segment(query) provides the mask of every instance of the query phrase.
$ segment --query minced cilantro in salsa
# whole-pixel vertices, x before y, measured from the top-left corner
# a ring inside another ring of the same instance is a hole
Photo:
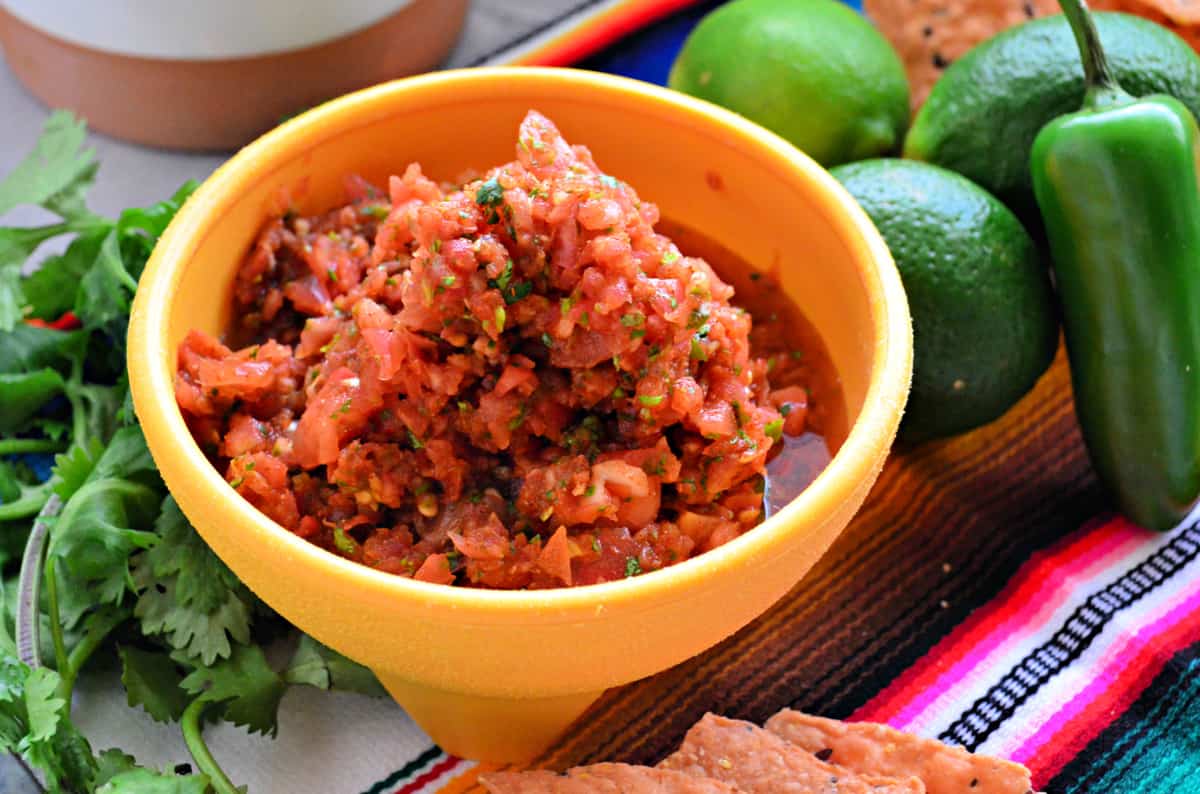
[[[204,332],[190,332],[178,351],[177,398],[195,438],[239,494],[288,530],[332,552],[380,570],[431,582],[508,589],[585,585],[660,569],[727,542],[763,520],[765,470],[771,454],[812,429],[805,352],[757,342],[750,313],[732,303],[733,290],[703,259],[690,257],[655,229],[660,214],[628,185],[598,170],[586,148],[569,146],[549,120],[532,111],[520,126],[516,160],[462,185],[438,185],[413,165],[389,182],[387,196],[361,180],[349,181],[350,203],[319,216],[277,218],[266,223],[236,276],[231,348]]]

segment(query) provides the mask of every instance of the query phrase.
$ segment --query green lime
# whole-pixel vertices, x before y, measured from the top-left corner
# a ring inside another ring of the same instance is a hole
[[[669,84],[672,88],[724,106],[781,135],[825,166],[897,151],[909,118],[909,88],[902,62],[885,38],[860,15],[838,0],[733,0],[707,15],[689,36],[671,70]]]
[[[916,441],[961,433],[999,417],[1032,387],[1051,362],[1058,340],[1058,325],[1048,273],[1030,236],[1015,215],[993,196],[958,174],[927,164],[906,160],[876,159],[842,166],[831,171],[867,212],[881,233],[895,260],[909,300],[914,332],[914,366],[912,390],[900,432],[905,440]]]
[[[904,145],[904,156],[933,163],[963,174],[1004,201],[1025,219],[1036,219],[1029,165],[1033,141],[1038,131],[1055,117],[1078,110],[1083,100],[1083,72],[1076,44],[1064,17],[1058,15],[1034,20],[1001,33],[975,47],[946,70],[914,120]],[[1121,85],[1132,94],[1166,93],[1180,99],[1195,114],[1200,115],[1200,57],[1176,34],[1148,20],[1120,13],[1093,13],[1109,61]]]

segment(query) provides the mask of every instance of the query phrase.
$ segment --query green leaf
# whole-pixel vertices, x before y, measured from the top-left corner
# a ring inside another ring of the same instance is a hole
[[[178,211],[200,184],[194,180],[189,180],[180,186],[170,199],[142,208],[133,208],[123,211],[117,223],[119,242],[128,270],[134,278],[140,278],[142,270],[156,243]]]
[[[202,774],[180,775],[169,773],[162,773],[143,768],[137,768],[114,776],[96,790],[96,794],[204,794],[209,790],[210,782],[208,777]]]
[[[318,649],[321,645],[307,635],[302,635],[295,651],[283,675],[288,684],[305,685],[324,690],[330,689],[331,678],[327,664]]]
[[[82,278],[73,311],[87,329],[105,328],[116,323],[123,324],[127,322],[133,292],[136,288],[136,281],[126,268],[121,256],[117,232],[115,228],[103,239],[94,262]]]
[[[21,374],[0,374],[0,434],[12,433],[23,429],[31,418],[52,398],[62,393],[65,387],[65,383],[61,375],[53,369],[43,369]]]
[[[0,580],[0,657],[9,656],[15,657],[17,653],[12,626],[14,617],[10,612],[8,601],[7,586]],[[6,527],[0,526],[0,534],[4,533]]]
[[[154,543],[159,537],[150,531],[160,511],[162,487],[139,427],[129,427],[117,432],[79,489],[68,494],[60,514],[52,523],[49,552],[61,576],[60,608],[64,625],[73,627],[88,609],[101,604],[118,603],[133,584],[129,569],[131,556]]]
[[[95,173],[93,149],[82,149],[86,136],[86,125],[67,111],[55,111],[46,122],[34,148],[0,183],[0,216],[22,204],[46,204],[55,196],[79,189],[79,185],[89,183]]]
[[[350,660],[307,635],[302,635],[296,650],[283,675],[287,683],[308,685],[321,689],[332,689],[355,692],[374,697],[385,697],[387,693],[370,670]]]
[[[24,299],[20,281],[20,266],[16,264],[6,265],[0,262],[0,331],[10,330],[22,322],[23,317],[22,310]]]
[[[182,685],[188,692],[212,703],[225,703],[223,714],[225,719],[250,730],[274,736],[277,731],[277,715],[279,703],[288,685],[269,665],[261,648],[254,645],[237,645],[229,658],[211,666],[201,665],[184,678]],[[186,657],[178,652],[172,655],[177,661],[186,662]]]
[[[56,695],[61,679],[57,673],[46,668],[38,668],[30,672],[25,678],[24,693],[28,718],[28,732],[24,740],[31,743],[49,740],[55,733],[66,704],[64,700]]]
[[[124,394],[121,388],[114,386],[104,386],[92,384],[80,385],[72,381],[67,381],[67,397],[72,401],[74,411],[77,415],[73,417],[73,424],[77,442],[92,440],[105,444],[112,437],[120,424],[118,417],[124,398]]]
[[[182,678],[174,663],[167,654],[150,652],[127,646],[119,649],[123,670],[121,679],[126,689],[128,703],[131,707],[142,706],[156,721],[166,723],[178,721],[189,701],[180,686]]]
[[[120,478],[142,482],[161,484],[155,465],[142,432],[139,427],[126,427],[117,432],[108,443],[89,476],[90,481],[112,478]]]
[[[96,232],[78,235],[63,253],[43,260],[35,271],[23,280],[22,285],[24,300],[29,316],[50,320],[56,319],[75,306],[79,289],[84,276],[95,262],[101,245],[108,233],[108,226],[103,226]]]
[[[66,373],[70,361],[82,355],[81,334],[19,324],[11,331],[0,334],[0,374],[20,374],[49,367]]]
[[[92,439],[90,443],[77,441],[65,452],[56,456],[51,481],[55,493],[66,502],[87,480],[105,449],[98,439]]]
[[[0,750],[19,753],[27,762],[43,772],[49,791],[91,791],[96,768],[96,763],[86,740],[70,722],[68,706],[64,699],[58,696],[59,675],[43,667],[33,671],[11,655],[0,653]]]
[[[27,719],[23,693],[25,676],[30,672],[25,665],[19,662],[14,653],[0,653],[0,751],[15,752],[20,741],[27,731]]]
[[[22,322],[25,302],[21,276],[22,268],[26,261],[43,242],[67,231],[64,225],[56,224],[48,226],[27,228],[0,228],[0,330],[8,332]]]
[[[493,177],[481,183],[476,192],[476,203],[482,206],[497,206],[503,203],[503,195],[504,189],[495,177]]]
[[[95,782],[99,787],[117,775],[137,768],[135,758],[116,748],[110,748],[101,752],[97,758],[97,771],[95,777]]]
[[[94,222],[104,224],[109,222],[93,214],[87,207],[86,196],[95,179],[100,164],[94,162],[88,168],[80,172],[79,177],[68,186],[42,203],[43,206],[65,220],[71,221],[74,227]]]
[[[231,655],[234,643],[250,643],[250,627],[253,598],[249,591],[211,550],[186,519],[171,496],[167,496],[154,527],[161,541],[135,559],[134,581],[139,593],[135,614],[141,621],[142,631],[148,635],[162,635],[172,647],[207,664]]]
[[[96,768],[96,762],[86,738],[64,717],[55,735],[46,742],[33,745],[22,752],[24,758],[32,765],[42,770],[47,775],[47,787],[50,792],[64,791],[71,792],[91,790]]]

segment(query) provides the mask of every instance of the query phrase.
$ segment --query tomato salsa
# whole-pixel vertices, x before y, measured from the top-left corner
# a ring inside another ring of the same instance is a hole
[[[178,348],[177,399],[195,439],[240,495],[284,528],[326,549],[376,569],[429,582],[507,589],[587,585],[662,568],[723,544],[760,523],[765,512],[806,485],[829,454],[820,439],[841,399],[817,338],[775,289],[757,289],[762,300],[737,305],[732,286],[692,249],[705,247],[698,235],[684,250],[658,230],[660,212],[627,184],[599,170],[585,147],[569,145],[549,120],[531,111],[520,127],[515,160],[459,184],[436,184],[415,164],[390,179],[386,194],[360,179],[348,179],[348,204],[317,216],[283,216],[267,221],[237,273],[233,290],[234,323],[225,342],[193,330]],[[744,280],[751,271],[732,261],[725,276]],[[768,468],[780,473],[778,489],[768,486]],[[751,281],[738,294],[757,292]]]

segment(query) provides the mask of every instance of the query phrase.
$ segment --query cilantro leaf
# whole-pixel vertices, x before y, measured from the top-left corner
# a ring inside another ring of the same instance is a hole
[[[161,486],[161,482],[140,427],[123,428],[114,435],[105,448],[89,475],[89,480],[120,478],[145,483],[152,483]]]
[[[103,444],[97,439],[92,439],[90,443],[77,441],[66,452],[56,456],[51,483],[54,491],[65,501],[71,497],[87,480],[104,450]]]
[[[286,681],[269,666],[261,647],[254,645],[237,645],[229,658],[212,665],[199,665],[181,681],[184,689],[210,703],[224,703],[223,716],[227,720],[246,727],[252,732],[275,735],[277,731],[277,715],[279,703],[287,687]],[[171,658],[187,664],[187,657],[177,651]]]
[[[139,767],[128,771],[122,772],[114,776],[96,790],[96,794],[206,794],[209,790],[210,781],[208,777],[202,774],[180,775],[169,773],[162,773]]]
[[[475,200],[478,205],[494,207],[500,205],[503,201],[504,188],[499,182],[497,178],[493,177],[482,182],[476,192]]]
[[[77,293],[84,276],[89,271],[99,254],[100,247],[107,236],[107,228],[102,227],[96,232],[78,235],[62,254],[51,256],[42,261],[37,269],[26,277],[22,283],[23,298],[30,316],[47,320],[56,319],[66,312],[74,308]]]
[[[52,367],[65,373],[72,358],[80,354],[80,335],[72,332],[66,332],[20,324],[11,331],[3,334],[3,342],[0,346],[0,374],[22,374],[33,370]]]
[[[194,180],[188,180],[179,187],[171,198],[142,208],[129,208],[121,213],[116,226],[120,249],[127,270],[135,279],[140,277],[145,264],[158,240],[178,211],[200,184]]]
[[[74,312],[88,329],[106,328],[117,322],[123,326],[127,321],[133,293],[136,288],[136,280],[127,269],[121,255],[117,232],[114,228],[101,242],[96,258],[82,278],[75,302]]]
[[[7,603],[9,599],[7,592],[8,588],[5,583],[0,582],[0,657],[9,656],[15,657],[17,653],[12,627],[12,619],[15,617]],[[0,556],[0,565],[4,564],[4,559]],[[0,527],[0,533],[4,533],[5,527]]]
[[[49,554],[63,577],[61,598],[62,620],[67,627],[75,625],[87,610],[97,605],[119,603],[132,581],[129,570],[130,556],[159,539],[150,528],[161,506],[161,485],[139,428],[123,428],[115,435],[81,486],[67,498],[59,516],[52,525]]]
[[[57,673],[46,668],[39,668],[31,671],[25,678],[24,691],[28,728],[24,741],[32,743],[41,742],[51,738],[55,733],[65,706],[65,701],[56,695],[60,678]]]
[[[9,654],[0,654],[0,751],[15,752],[44,773],[50,790],[89,791],[94,777],[96,764],[87,741],[69,721],[68,704],[58,693],[60,678],[56,672],[45,668],[32,670]]]
[[[350,660],[307,635],[302,635],[292,658],[283,674],[285,680],[291,684],[302,684],[322,689],[333,689],[355,692],[374,697],[386,697],[386,692],[375,676],[369,669]]]
[[[93,223],[108,223],[104,219],[91,213],[86,204],[86,196],[93,183],[99,167],[99,163],[93,162],[86,169],[82,169],[75,180],[69,185],[41,203],[42,206],[75,226]]]
[[[21,374],[9,373],[0,375],[0,435],[20,431],[47,401],[63,392],[65,383],[61,375],[52,369],[47,368]]]
[[[171,496],[167,496],[154,527],[160,542],[141,555],[134,562],[134,582],[139,591],[134,615],[140,619],[143,632],[148,635],[163,635],[171,647],[208,664],[231,655],[234,643],[249,643],[252,599],[249,591],[211,550],[186,519]]]
[[[89,183],[95,174],[94,150],[82,148],[86,137],[86,125],[67,111],[56,111],[47,119],[33,151],[22,160],[0,183],[0,216],[21,204],[46,204],[54,197],[77,189],[79,185]]]
[[[119,423],[118,416],[122,408],[128,388],[90,384],[81,384],[73,380],[68,380],[66,389],[68,398],[72,403],[73,414],[72,419],[74,437],[77,443],[108,442],[115,432]]]
[[[179,684],[182,678],[169,656],[163,653],[154,653],[127,646],[119,649],[123,672],[121,678],[126,690],[128,703],[131,707],[142,706],[155,721],[167,723],[179,720],[188,703],[188,699]]]
[[[97,771],[95,777],[95,785],[102,785],[121,773],[131,771],[137,767],[136,761],[134,757],[114,748],[110,748],[101,752],[97,757]]]
[[[15,654],[3,652],[0,656],[0,751],[15,752],[20,741],[27,731],[23,692],[25,676],[28,672],[28,668],[17,660]]]
[[[25,228],[0,228],[0,330],[10,331],[22,321],[25,302],[21,276],[21,271],[25,262],[43,242],[67,231],[65,225],[55,224],[49,226]]]

